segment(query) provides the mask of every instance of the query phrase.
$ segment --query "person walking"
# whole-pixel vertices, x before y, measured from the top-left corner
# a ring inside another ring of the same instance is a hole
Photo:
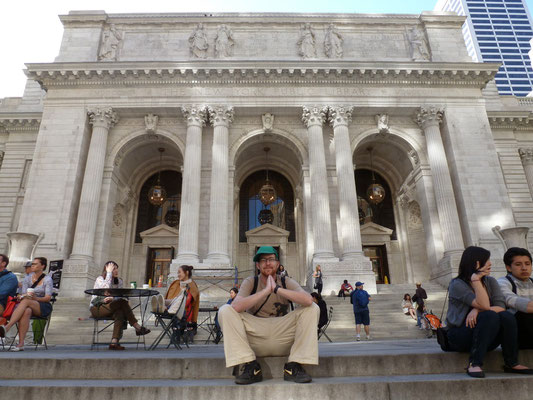
[[[363,288],[364,283],[357,281],[356,284],[356,288],[351,294],[351,304],[353,305],[353,309],[355,317],[356,331],[356,340],[360,341],[361,326],[363,324],[366,335],[366,340],[371,340],[370,331],[370,321],[368,304],[371,299],[371,297]]]

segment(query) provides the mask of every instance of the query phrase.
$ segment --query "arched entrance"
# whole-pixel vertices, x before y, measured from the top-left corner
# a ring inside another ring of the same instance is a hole
[[[391,283],[413,282],[417,280],[425,280],[429,278],[431,268],[427,249],[432,246],[425,233],[431,225],[429,218],[424,222],[422,216],[431,207],[427,196],[423,196],[427,191],[422,174],[421,165],[426,164],[425,155],[414,149],[412,137],[409,142],[402,132],[382,134],[375,132],[367,132],[361,135],[355,149],[353,157],[356,167],[355,176],[359,207],[363,213],[361,220],[361,234],[364,253],[372,261],[377,283],[383,283],[386,279]],[[367,188],[373,182],[372,171],[376,182],[385,188],[386,196],[381,204],[373,205],[367,197]],[[370,158],[370,148],[372,153]]]

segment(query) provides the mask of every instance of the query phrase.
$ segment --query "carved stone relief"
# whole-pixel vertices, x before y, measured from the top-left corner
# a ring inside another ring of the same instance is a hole
[[[113,222],[116,227],[120,227],[122,224],[123,217],[122,214],[122,208],[123,208],[121,204],[116,204],[114,208],[113,217]]]
[[[310,58],[316,58],[316,36],[309,23],[306,23],[301,27],[300,32],[300,37],[297,43],[298,47],[298,52],[301,57],[305,59]]]
[[[532,164],[533,162],[533,148],[519,148],[518,152],[524,165]]]
[[[207,58],[207,53],[209,46],[207,37],[202,23],[200,23],[191,34],[188,39],[189,43],[189,47],[191,55],[196,58]]]
[[[408,226],[410,230],[418,230],[422,228],[421,210],[419,204],[415,201],[411,201],[408,206]]]
[[[99,61],[117,61],[120,42],[123,40],[123,36],[121,32],[116,28],[114,24],[111,24],[108,28],[104,30],[100,47],[98,58]]]
[[[418,166],[420,164],[420,160],[418,155],[416,151],[413,149],[412,149],[408,152],[408,156],[412,159],[414,166]]]
[[[343,43],[344,39],[337,29],[333,24],[329,24],[325,36],[324,45],[324,49],[326,57],[331,58],[343,58]]]
[[[159,118],[157,115],[151,114],[149,114],[144,117],[146,133],[150,134],[154,134],[156,132]]]
[[[264,132],[271,132],[273,128],[274,116],[275,115],[268,113],[266,113],[262,115],[262,120],[263,128]]]
[[[3,161],[5,153],[4,151],[0,151],[0,168],[1,168]]]
[[[215,40],[215,57],[220,58],[225,58],[233,56],[233,51],[234,41],[232,32],[227,25],[223,24],[218,27],[217,34]]]
[[[409,29],[407,27],[406,35],[409,46],[410,52],[410,56],[413,61],[430,61],[430,56],[428,44],[424,31],[415,26]]]
[[[386,134],[390,133],[389,124],[389,116],[386,114],[379,114],[375,116],[378,132],[381,134]]]

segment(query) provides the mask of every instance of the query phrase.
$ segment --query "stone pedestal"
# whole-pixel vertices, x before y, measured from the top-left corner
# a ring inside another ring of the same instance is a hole
[[[527,239],[529,231],[529,227],[514,227],[505,229],[501,229],[500,226],[496,226],[491,229],[495,235],[502,243],[504,251],[512,247],[518,247],[528,249],[528,244]]]

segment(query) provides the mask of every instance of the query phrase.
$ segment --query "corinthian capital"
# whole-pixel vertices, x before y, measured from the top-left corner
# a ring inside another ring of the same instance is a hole
[[[210,123],[214,126],[221,125],[228,126],[233,120],[234,115],[234,111],[233,107],[229,106],[208,106],[208,111],[209,119]]]
[[[109,129],[113,127],[119,120],[118,115],[111,107],[102,108],[96,107],[98,108],[90,109],[87,111],[89,118],[89,123],[95,127],[103,127]]]
[[[518,151],[521,158],[523,164],[533,164],[533,148],[519,148],[519,150]]]
[[[192,125],[196,125],[202,127],[206,125],[207,115],[207,110],[205,106],[183,106],[181,109],[184,117],[187,121],[188,126]]]
[[[303,110],[302,119],[303,123],[308,127],[314,125],[318,125],[322,126],[324,122],[327,118],[328,107],[323,107],[315,106],[309,107],[303,106]]]
[[[444,107],[439,107],[432,105],[428,106],[422,106],[418,112],[415,117],[415,121],[424,129],[428,126],[434,125],[438,126],[442,121],[444,111]]]
[[[352,114],[354,107],[352,106],[332,106],[328,107],[329,112],[328,115],[328,119],[330,124],[333,128],[344,125],[347,126],[351,121]]]

